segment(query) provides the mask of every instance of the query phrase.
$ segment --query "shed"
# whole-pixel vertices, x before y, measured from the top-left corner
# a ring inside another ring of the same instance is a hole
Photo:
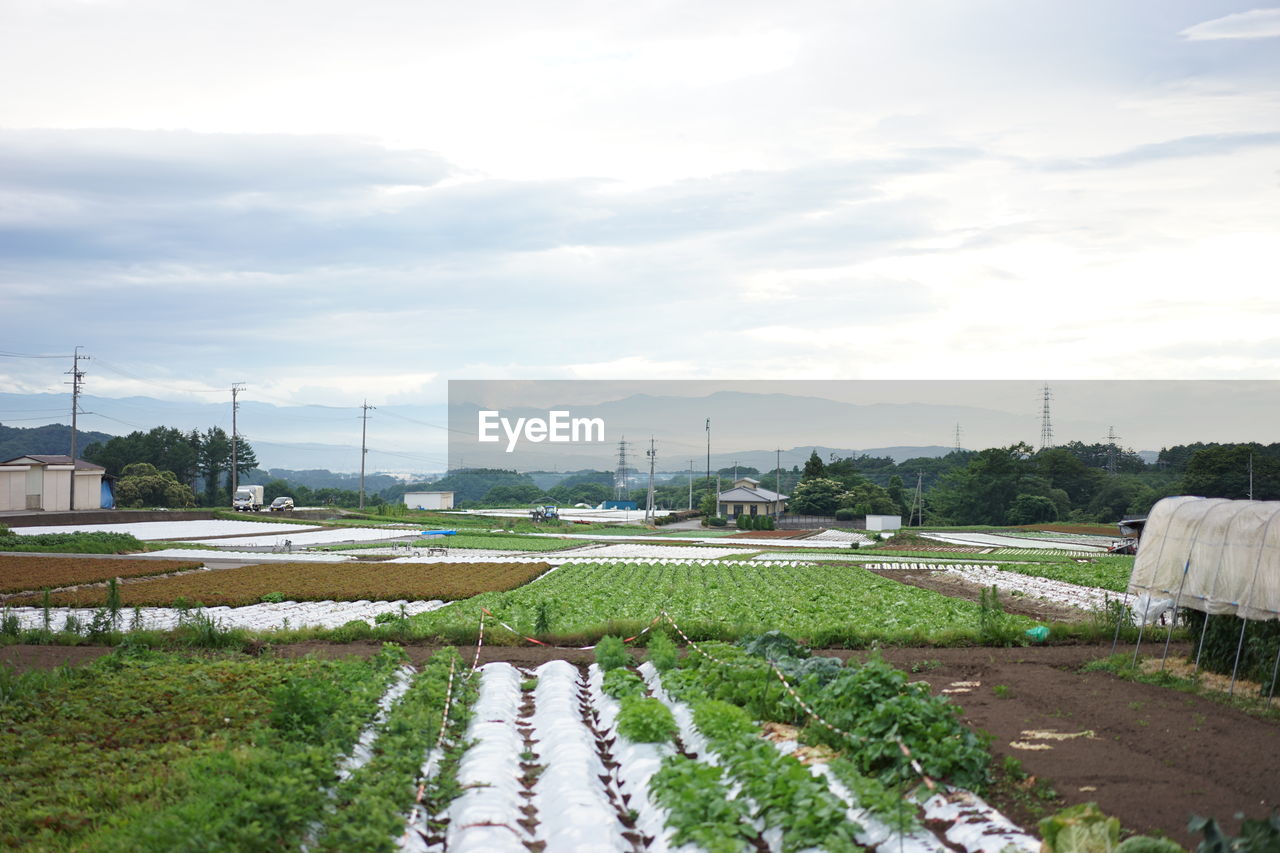
[[[1176,606],[1195,609],[1210,614],[1234,614],[1249,620],[1270,620],[1280,618],[1280,501],[1251,501],[1178,496],[1162,499],[1152,509],[1146,521],[1127,591],[1175,601]]]
[[[419,491],[417,492],[406,492],[403,497],[405,506],[412,509],[435,510],[441,510],[452,509],[454,505],[454,491]]]
[[[102,504],[102,479],[106,468],[81,459],[73,460],[67,455],[25,455],[0,462],[0,511],[42,510],[47,511],[67,511],[72,509],[72,482],[74,478],[74,509],[99,509]]]
[[[899,530],[902,526],[902,519],[900,515],[867,515],[865,518],[865,529],[869,531],[878,531]]]

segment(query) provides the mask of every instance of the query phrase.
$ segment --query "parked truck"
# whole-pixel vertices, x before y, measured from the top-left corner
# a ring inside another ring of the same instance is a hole
[[[260,485],[239,486],[233,497],[233,509],[239,511],[258,512],[264,505],[264,487]]]

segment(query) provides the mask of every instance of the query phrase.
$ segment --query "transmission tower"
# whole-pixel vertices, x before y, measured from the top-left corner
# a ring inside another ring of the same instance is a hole
[[[1046,383],[1042,389],[1042,402],[1040,448],[1044,449],[1054,447],[1050,407],[1052,396],[1050,386]]]
[[[1117,441],[1120,437],[1115,434],[1115,427],[1110,425],[1107,437],[1108,444],[1106,470],[1113,475],[1117,472],[1118,464],[1118,454]]]
[[[75,510],[75,465],[77,457],[77,418],[79,403],[79,398],[82,388],[84,372],[79,369],[79,360],[89,360],[90,356],[79,354],[80,346],[76,346],[73,355],[73,369],[66,374],[71,376],[72,398],[70,448],[70,454],[72,465],[71,485],[69,503],[69,510]]]
[[[908,526],[913,526],[913,521],[918,515],[919,521],[915,526],[923,526],[923,493],[922,484],[923,476],[922,472],[918,472],[917,477],[917,482],[913,497],[912,505],[908,517]]]
[[[628,473],[626,456],[627,452],[627,443],[624,436],[618,441],[618,462],[615,474],[615,500],[626,500],[628,492]]]
[[[961,450],[961,425],[957,422],[955,426],[954,443],[954,450]]]

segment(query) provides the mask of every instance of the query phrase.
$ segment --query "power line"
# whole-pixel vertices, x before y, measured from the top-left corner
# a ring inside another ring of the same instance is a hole
[[[0,357],[35,359],[63,359],[73,357],[72,355],[62,354],[29,354],[4,351],[0,351]]]

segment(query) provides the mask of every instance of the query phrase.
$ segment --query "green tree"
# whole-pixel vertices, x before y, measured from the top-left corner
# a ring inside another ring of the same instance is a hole
[[[229,469],[231,445],[230,439],[222,427],[209,427],[201,437],[199,456],[200,473],[204,479],[205,505],[216,506],[230,503],[230,495],[224,492],[220,486],[222,474]]]
[[[1252,497],[1257,500],[1280,500],[1280,460],[1271,454],[1270,449],[1255,443],[1206,447],[1193,453],[1187,465],[1182,484],[1184,493],[1207,497],[1242,499],[1250,497],[1250,469],[1252,469]]]
[[[814,449],[804,466],[802,478],[806,480],[816,478],[826,478],[826,467]]]
[[[954,470],[943,476],[930,495],[930,506],[947,521],[956,524],[981,524],[998,525],[1007,523],[1007,512],[1018,494],[1037,492],[1037,488],[1027,488],[1027,480],[1032,476],[1028,460],[1032,449],[1023,442],[1008,447],[987,449],[976,453],[964,468]]]
[[[170,471],[161,471],[149,463],[133,463],[126,466],[116,484],[116,497],[118,505],[135,508],[147,506],[179,508],[194,506],[194,494],[189,486],[178,482],[176,475]]]
[[[1018,525],[1052,522],[1057,520],[1058,516],[1057,508],[1052,500],[1046,496],[1027,494],[1019,494],[1014,499],[1007,512],[1007,523]]]
[[[839,506],[840,497],[845,491],[838,481],[826,478],[811,478],[805,477],[796,487],[788,506],[790,512],[803,515],[832,515]]]

